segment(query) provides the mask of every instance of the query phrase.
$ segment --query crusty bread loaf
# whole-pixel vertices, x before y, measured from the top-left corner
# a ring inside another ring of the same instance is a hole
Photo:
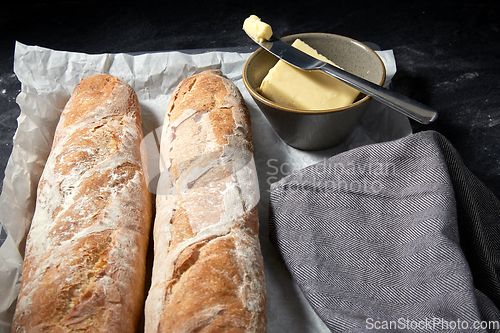
[[[257,205],[259,196],[248,110],[236,86],[217,70],[209,70],[185,79],[175,90],[168,105],[161,140],[160,175],[156,200],[156,215],[154,227],[154,255],[152,285],[146,301],[145,314],[145,332],[266,332],[265,297],[265,286],[262,257],[258,237],[258,224]]]
[[[152,211],[151,194],[147,186],[146,157],[141,144],[142,136],[140,108],[136,94],[128,84],[118,78],[104,74],[87,77],[78,84],[63,111],[56,130],[52,148],[38,186],[36,207],[27,241],[21,288],[19,294],[13,325],[13,332],[135,332],[143,309],[144,295],[145,265]]]

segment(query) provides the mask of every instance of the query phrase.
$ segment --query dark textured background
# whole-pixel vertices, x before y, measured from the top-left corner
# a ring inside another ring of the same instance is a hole
[[[54,49],[89,53],[173,50],[252,46],[251,42],[241,29],[243,20],[252,13],[271,24],[276,36],[304,32],[329,32],[348,36],[361,41],[375,42],[383,49],[394,49],[398,70],[393,82],[393,89],[431,106],[439,111],[439,119],[432,125],[424,126],[411,121],[414,132],[432,128],[446,136],[457,149],[468,166],[500,198],[500,153],[497,145],[500,141],[500,1],[428,1],[305,1],[288,3],[255,0],[243,2],[219,1],[157,1],[128,2],[108,1],[83,1],[35,2],[28,5],[20,1],[2,5],[0,16],[0,180],[4,177],[4,170],[12,149],[12,138],[16,129],[19,109],[14,100],[20,89],[20,84],[13,72],[13,58],[15,41]]]

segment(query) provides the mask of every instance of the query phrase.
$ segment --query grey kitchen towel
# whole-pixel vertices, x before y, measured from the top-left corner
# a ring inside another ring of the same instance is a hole
[[[434,131],[425,131],[394,141],[364,146],[340,154],[290,175],[271,185],[270,200],[270,236],[295,280],[314,309],[332,332],[493,332],[500,331],[500,279],[500,202],[464,165],[459,155],[445,137]]]

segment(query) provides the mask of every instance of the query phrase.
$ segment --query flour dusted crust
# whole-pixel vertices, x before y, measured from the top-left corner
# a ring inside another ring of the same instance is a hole
[[[168,106],[161,141],[160,176],[156,201],[156,214],[154,232],[154,257],[152,283],[146,302],[145,313],[145,332],[266,332],[265,299],[265,286],[262,257],[258,237],[258,224],[257,205],[259,197],[257,178],[255,168],[249,114],[240,93],[234,84],[222,76],[221,71],[209,70],[188,78],[179,85],[173,94]]]
[[[87,77],[77,85],[61,116],[55,135],[52,148],[38,186],[36,208],[27,242],[22,281],[13,324],[13,332],[135,332],[142,311],[144,296],[145,265],[152,210],[151,195],[147,186],[146,157],[141,147],[142,137],[140,109],[136,94],[128,84],[118,78],[104,74]]]

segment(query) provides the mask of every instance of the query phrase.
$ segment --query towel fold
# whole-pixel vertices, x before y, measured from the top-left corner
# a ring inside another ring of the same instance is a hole
[[[500,202],[464,165],[459,155],[446,138],[434,131],[425,131],[394,141],[360,147],[338,155],[288,176],[271,185],[270,200],[270,237],[302,291],[319,316],[333,332],[373,332],[377,331],[446,332],[460,331],[489,332],[500,331],[500,260]]]

